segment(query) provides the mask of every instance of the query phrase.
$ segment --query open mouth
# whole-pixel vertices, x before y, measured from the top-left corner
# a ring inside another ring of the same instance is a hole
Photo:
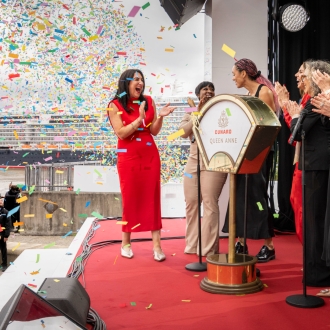
[[[140,94],[142,90],[142,89],[138,87],[134,89],[136,90],[136,92]]]

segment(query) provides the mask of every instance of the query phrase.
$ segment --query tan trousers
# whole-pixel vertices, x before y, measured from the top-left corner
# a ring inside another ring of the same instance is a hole
[[[201,200],[203,203],[203,217],[201,223],[202,255],[204,256],[213,254],[219,252],[219,211],[218,200],[227,177],[225,173],[206,171],[204,166],[201,166],[201,175],[200,179],[201,183]],[[187,253],[199,253],[198,246],[198,198],[197,175],[197,160],[189,158],[185,169],[185,173],[192,175],[192,179],[184,174],[184,192],[186,204],[186,246],[184,252]]]

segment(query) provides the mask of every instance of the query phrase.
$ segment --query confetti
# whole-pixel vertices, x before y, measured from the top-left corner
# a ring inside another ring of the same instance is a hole
[[[144,308],[149,309],[152,307],[152,304],[151,304],[147,307]]]
[[[37,254],[36,263],[39,263],[40,259],[40,254]]]
[[[138,227],[139,225],[140,227],[140,223],[131,228],[132,230]]]
[[[57,205],[59,205],[57,203],[47,200],[46,200],[39,198],[39,201],[41,201],[52,204]]]
[[[264,210],[262,206],[261,202],[258,202],[256,203],[260,211]]]
[[[185,131],[182,129],[180,129],[180,130],[168,136],[167,139],[169,141],[171,141],[185,134]]]
[[[174,49],[172,48],[165,48],[165,52],[174,52]]]
[[[61,237],[64,238],[69,236],[74,232],[70,231],[63,236]]]
[[[96,169],[94,169],[94,172],[100,177],[102,177],[102,174]]]
[[[37,287],[37,285],[29,283],[28,282],[28,286],[35,288]]]
[[[23,197],[17,199],[16,202],[17,203],[21,203],[27,200],[28,200],[27,196],[23,196]]]
[[[49,247],[55,246],[56,243],[54,242],[49,244],[45,246],[44,245],[44,249],[51,248]]]
[[[47,215],[46,213],[46,219],[51,219],[52,218],[52,214],[48,213]]]
[[[126,221],[117,221],[116,224],[119,225],[127,225],[128,222]]]
[[[24,217],[34,217],[36,215],[32,214],[25,214]]]
[[[14,251],[20,246],[20,243],[19,243],[11,250]]]
[[[223,51],[227,54],[233,58],[235,57],[236,52],[228,46],[225,44],[223,44],[222,48],[222,52]]]
[[[7,217],[7,218],[16,213],[20,208],[20,206],[18,206],[13,209],[9,211],[8,210]]]
[[[114,261],[114,266],[117,260],[118,256],[118,255],[117,255]]]
[[[193,178],[193,175],[185,172],[184,175],[185,176],[189,178]]]
[[[104,217],[100,214],[99,213],[94,211],[94,212],[91,213],[91,215],[99,219],[104,219]]]
[[[128,17],[135,17],[138,12],[139,11],[141,7],[137,6],[134,6],[131,10],[128,15]]]
[[[229,108],[226,108],[226,112],[228,116],[231,116],[231,113]]]
[[[191,300],[182,300],[182,302],[191,302]]]

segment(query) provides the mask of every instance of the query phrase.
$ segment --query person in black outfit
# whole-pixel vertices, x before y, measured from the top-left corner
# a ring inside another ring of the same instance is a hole
[[[305,92],[310,94],[311,98],[306,104],[303,110],[305,113],[305,118],[294,140],[300,141],[302,130],[305,134],[305,203],[306,225],[304,229],[306,232],[306,285],[311,286],[330,286],[330,266],[322,257],[323,248],[327,248],[323,243],[326,224],[326,217],[327,201],[329,197],[327,193],[329,178],[330,150],[330,126],[329,119],[313,111],[313,98],[321,91],[312,79],[312,73],[318,70],[323,73],[330,74],[330,66],[327,62],[321,61],[308,62],[303,76],[305,88]],[[287,106],[288,110],[292,117],[291,126],[292,133],[298,121],[301,110],[296,103],[290,101]],[[301,153],[298,166],[301,167]]]
[[[20,189],[15,185],[10,185],[10,189],[9,190],[5,195],[4,206],[7,211],[10,211],[19,205],[16,201],[20,196]],[[13,229],[15,221],[19,222],[20,220],[20,210],[11,215],[12,222],[11,226]],[[16,231],[20,228],[16,228],[16,230],[14,231]]]
[[[247,213],[247,233],[246,237],[249,239],[264,239],[264,244],[256,256],[259,262],[266,262],[275,259],[275,251],[272,237],[274,236],[273,225],[273,216],[269,206],[269,198],[267,190],[268,188],[270,170],[273,158],[273,152],[271,151],[258,174],[249,174],[247,189],[248,190]],[[256,66],[254,62],[248,59],[241,59],[235,63],[232,70],[233,80],[238,88],[244,88],[248,91],[249,95],[254,96],[260,99],[270,107],[274,112],[278,112],[280,108],[278,102],[276,93],[270,81],[263,76]],[[245,212],[244,208],[245,202],[245,175],[236,175],[236,235],[238,239],[235,246],[236,253],[244,253],[244,216]],[[223,230],[223,232],[229,232],[228,220],[229,216],[227,211],[226,219]],[[246,252],[248,255],[248,249],[246,245]]]
[[[1,226],[0,233],[0,249],[2,257],[2,263],[0,267],[3,272],[6,270],[7,266],[7,245],[6,243],[10,234],[11,222],[11,216],[7,217],[8,212],[4,207],[4,199],[0,197],[0,228]]]

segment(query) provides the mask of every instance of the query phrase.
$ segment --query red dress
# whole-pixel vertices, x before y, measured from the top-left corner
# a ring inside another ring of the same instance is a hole
[[[298,238],[301,243],[303,243],[302,214],[302,171],[298,169],[298,163],[296,163],[294,171],[290,196],[290,201],[294,212],[295,218],[295,223],[296,233]],[[293,120],[286,110],[284,113],[284,118],[287,125],[290,129],[291,120]],[[310,98],[311,95],[305,94],[300,104],[301,108],[304,108],[307,102]]]
[[[149,109],[145,112],[146,116],[143,123],[133,134],[122,140],[118,138],[117,151],[117,166],[119,177],[122,196],[122,221],[128,221],[127,225],[123,225],[122,232],[135,232],[160,230],[162,227],[161,219],[160,180],[160,159],[158,149],[150,132],[150,124],[154,118],[155,110],[150,96],[145,96]],[[121,117],[124,126],[129,125],[139,117],[139,105],[132,99],[128,101],[127,108],[133,110],[128,114],[117,99],[111,102],[116,105],[118,110],[122,112]]]

